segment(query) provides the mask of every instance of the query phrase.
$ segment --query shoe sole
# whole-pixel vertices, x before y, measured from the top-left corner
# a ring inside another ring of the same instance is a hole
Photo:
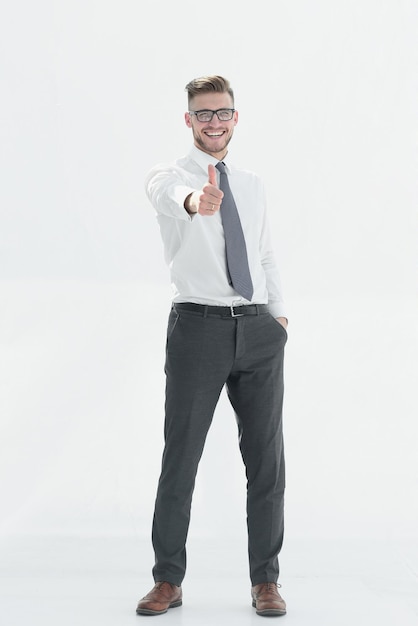
[[[150,615],[148,616],[156,615],[160,615],[166,613],[169,609],[178,607],[182,605],[182,601],[181,600],[173,603],[169,605],[167,609],[160,611],[155,611],[148,609],[137,609],[136,612],[137,615]]]
[[[282,616],[286,614],[286,610],[284,609],[273,609],[257,610],[256,608],[256,613],[257,615],[269,617]],[[253,601],[252,605],[255,609],[256,607],[256,603],[257,602]]]

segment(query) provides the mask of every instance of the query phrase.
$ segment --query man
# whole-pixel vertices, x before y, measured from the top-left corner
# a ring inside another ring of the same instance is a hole
[[[234,107],[234,94],[228,81],[219,75],[193,79],[187,86],[189,111],[185,113],[186,126],[192,130],[194,144],[188,155],[171,164],[153,167],[146,179],[147,196],[156,210],[174,291],[173,303],[168,323],[166,357],[165,445],[154,513],[152,536],[155,558],[153,573],[155,587],[138,603],[137,614],[157,615],[182,604],[181,584],[186,570],[186,543],[195,478],[207,434],[221,391],[225,385],[237,419],[240,449],[246,470],[248,544],[252,602],[259,616],[275,616],[286,614],[286,606],[277,589],[279,571],[278,556],[283,542],[283,501],[285,484],[282,428],[283,360],[287,322],[278,275],[268,231],[263,185],[255,174],[234,168],[227,159],[228,147],[238,120],[238,113]]]

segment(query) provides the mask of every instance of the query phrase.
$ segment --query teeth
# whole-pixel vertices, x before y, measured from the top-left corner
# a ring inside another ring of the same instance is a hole
[[[207,133],[208,136],[212,136],[215,137],[220,136],[224,133],[220,132],[222,133]]]

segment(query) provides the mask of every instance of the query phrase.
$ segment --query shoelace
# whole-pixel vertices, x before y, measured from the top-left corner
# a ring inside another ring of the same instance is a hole
[[[266,591],[271,591],[276,590],[279,588],[281,588],[281,584],[272,582],[268,582],[267,584],[266,582]]]

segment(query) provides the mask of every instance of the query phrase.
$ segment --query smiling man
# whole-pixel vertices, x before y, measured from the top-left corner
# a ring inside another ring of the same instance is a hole
[[[195,479],[206,438],[221,391],[225,387],[236,417],[240,449],[247,477],[247,517],[249,568],[252,604],[260,616],[279,616],[286,613],[286,606],[278,591],[279,564],[278,557],[283,541],[283,504],[285,484],[282,424],[283,364],[287,321],[278,272],[270,239],[263,184],[255,173],[235,168],[228,160],[228,147],[238,120],[233,91],[228,81],[219,75],[193,79],[187,86],[188,110],[185,114],[186,125],[192,130],[194,144],[189,154],[172,163],[155,166],[146,177],[146,192],[157,215],[174,293],[167,329],[166,362],[165,444],[153,518],[152,538],[155,555],[153,571],[155,586],[137,605],[138,615],[158,615],[182,604],[182,583],[186,570],[186,544]],[[224,553],[218,570],[227,570],[228,554]],[[220,512],[224,513],[224,501],[219,501]]]

